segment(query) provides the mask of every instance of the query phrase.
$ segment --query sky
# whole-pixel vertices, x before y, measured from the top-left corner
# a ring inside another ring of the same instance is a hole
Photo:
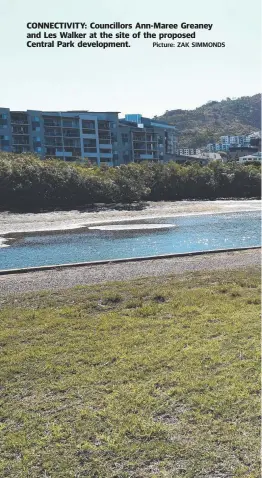
[[[1,0],[0,23],[0,52],[1,64],[0,87],[0,106],[16,110],[30,109],[51,111],[62,110],[117,111],[123,114],[138,113],[147,116],[162,115],[166,110],[181,109],[193,109],[211,100],[219,101],[228,97],[233,98],[259,93],[261,88],[261,52],[260,48],[261,34],[261,13],[260,0],[245,1],[241,0],[98,0],[46,0],[39,2],[32,0]],[[150,23],[154,22],[169,23],[213,23],[211,32],[199,30],[195,41],[226,42],[226,48],[153,48],[150,40],[143,39],[132,41],[132,47],[127,49],[47,48],[27,48],[27,22],[57,22],[113,23],[118,21],[122,23]]]

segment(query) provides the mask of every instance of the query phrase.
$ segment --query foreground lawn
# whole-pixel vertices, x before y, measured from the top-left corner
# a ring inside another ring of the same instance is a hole
[[[1,461],[0,476],[18,478],[94,477],[99,478],[151,477],[216,478],[242,477],[259,478],[259,414],[260,410],[259,389],[259,340],[260,332],[259,309],[259,272],[252,270],[240,272],[223,272],[190,274],[181,278],[156,278],[88,287],[80,287],[69,290],[12,297],[2,300],[0,345],[2,350],[1,367]]]

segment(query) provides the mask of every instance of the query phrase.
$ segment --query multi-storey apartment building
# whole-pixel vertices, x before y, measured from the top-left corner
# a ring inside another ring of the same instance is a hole
[[[176,144],[175,127],[166,123],[146,118],[139,114],[127,114],[124,119],[120,119],[119,123],[121,134],[121,145],[123,161],[125,163],[130,161],[135,162],[140,162],[144,160],[159,161],[168,161],[175,158]]]
[[[220,139],[220,143],[223,144],[238,145],[246,145],[246,143],[249,143],[249,137],[245,135],[238,135],[236,136],[221,136]]]
[[[231,144],[230,143],[226,144],[218,143],[210,143],[208,144],[207,144],[206,148],[208,152],[229,151],[229,149],[231,146]]]
[[[208,151],[212,152],[221,151],[229,151],[231,147],[239,147],[237,148],[245,147],[249,147],[251,143],[253,138],[258,138],[258,133],[254,133],[250,135],[226,136],[221,136],[220,138],[220,142],[218,143],[211,143],[207,145],[207,147]]]
[[[106,164],[110,166],[145,160],[169,161],[174,156],[176,144],[175,139],[175,127],[164,123],[160,123],[138,115],[126,115],[125,119],[118,119],[118,112],[94,112],[84,111],[46,112],[29,110],[24,112],[18,111],[11,111],[6,108],[0,108],[0,150],[9,152],[22,153],[30,152],[38,154],[42,158],[53,157],[67,161],[75,161],[79,159],[88,160],[96,165]]]
[[[201,154],[201,149],[197,148],[183,148],[176,150],[176,155],[178,156],[182,155],[180,156],[198,155]]]

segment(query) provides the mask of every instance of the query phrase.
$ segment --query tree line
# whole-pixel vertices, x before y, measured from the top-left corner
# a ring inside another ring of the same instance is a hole
[[[10,153],[0,153],[0,187],[1,195],[0,206],[2,210],[22,210],[26,211],[43,209],[68,208],[88,206],[98,203],[128,203],[151,200],[156,201],[194,199],[243,198],[260,197],[260,183],[261,179],[260,168],[254,164],[245,165],[233,163],[226,164],[217,161],[211,162],[205,166],[194,164],[179,165],[173,161],[165,164],[145,162],[140,164],[134,163],[117,167],[95,166],[65,162],[60,160],[41,160],[36,156],[28,154],[19,155]]]

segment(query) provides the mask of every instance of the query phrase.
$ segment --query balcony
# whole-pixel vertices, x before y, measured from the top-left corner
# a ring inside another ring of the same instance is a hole
[[[55,156],[56,155],[58,157],[70,157],[72,156],[72,152],[68,152],[56,150]]]
[[[148,142],[152,142],[157,143],[157,139],[153,136],[149,135],[146,136],[146,141]]]
[[[82,129],[90,129],[95,131],[96,127],[95,126],[95,122],[93,121],[86,120],[82,120]]]
[[[49,141],[45,141],[44,144],[47,147],[62,147],[62,141],[54,142],[50,141],[49,143]]]
[[[107,121],[102,121],[98,120],[98,129],[102,131],[104,130],[108,131],[106,130],[110,130],[110,123]]]
[[[97,161],[97,152],[84,152],[84,157],[89,159],[90,158],[95,158]]]
[[[45,132],[45,137],[62,137],[62,136],[61,132],[57,132],[53,131],[51,132]]]
[[[64,150],[65,153],[69,153],[73,156],[81,156],[81,149],[79,148],[71,148],[65,147]]]
[[[81,147],[80,142],[80,140],[74,140],[68,139],[64,139],[64,146],[66,147],[79,148]]]
[[[61,122],[53,121],[52,120],[50,121],[44,120],[44,126],[47,127],[60,127],[61,129]]]
[[[111,143],[111,136],[110,134],[106,134],[102,132],[99,132],[99,138],[103,139],[107,139],[109,143],[110,141]]]
[[[82,130],[82,134],[85,135],[89,135],[96,136],[96,130],[94,129],[87,128],[83,128]]]
[[[28,146],[30,145],[29,140],[29,138],[25,138],[22,137],[18,138],[13,138],[12,144],[15,145],[23,145]]]
[[[30,151],[30,147],[28,146],[23,146],[19,145],[19,146],[14,145],[13,148],[13,152],[18,153],[23,153],[28,152]]]
[[[30,134],[28,132],[28,128],[26,127],[12,127],[12,131],[13,135],[26,135]]]
[[[95,147],[84,147],[84,153],[93,153],[97,154],[97,148]]]
[[[27,118],[12,118],[11,116],[11,124],[14,125],[29,125],[29,122]]]
[[[64,128],[79,128],[79,122],[67,122],[63,121],[62,126]]]
[[[74,138],[78,139],[79,138],[79,134],[75,133],[71,132],[73,133],[65,132],[67,133],[64,133],[63,137],[66,138]]]
[[[108,159],[113,159],[113,157],[112,153],[100,153],[101,162],[102,160],[107,158]]]

